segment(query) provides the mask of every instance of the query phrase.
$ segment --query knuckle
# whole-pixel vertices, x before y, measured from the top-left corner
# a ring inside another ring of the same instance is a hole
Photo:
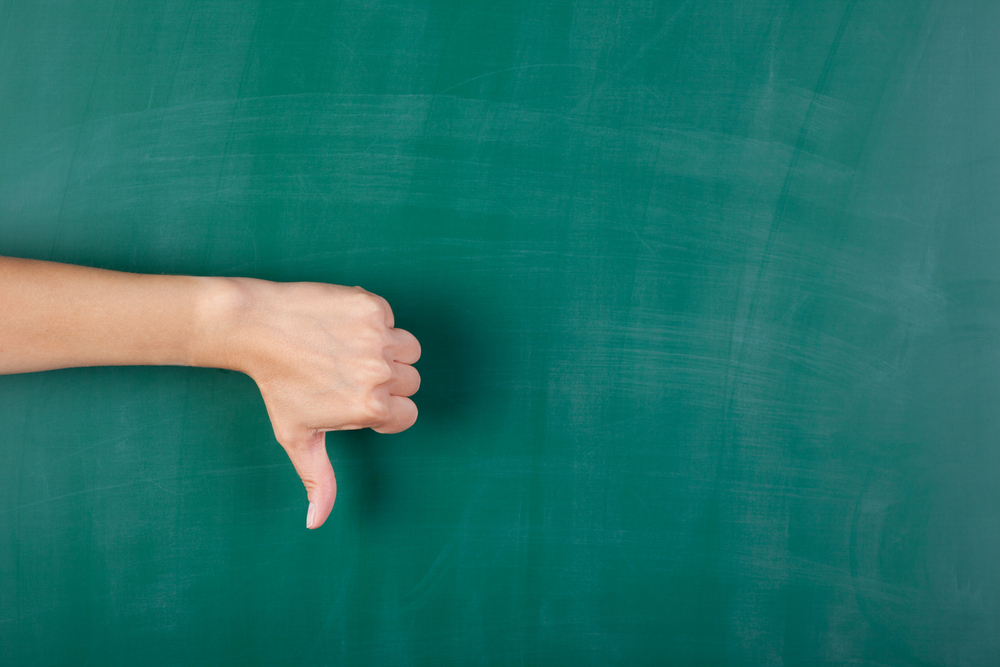
[[[311,473],[303,473],[300,477],[303,484],[309,492],[320,491],[328,491],[333,488],[333,484],[329,479],[318,477]]]
[[[359,318],[368,319],[373,319],[378,318],[383,315],[381,302],[377,296],[365,291],[359,291],[354,296],[354,306]]]
[[[375,386],[378,386],[390,381],[393,377],[393,371],[389,363],[383,360],[377,360],[372,366],[370,373],[370,379]]]
[[[356,405],[355,410],[361,424],[376,424],[384,421],[387,411],[387,405],[385,400],[375,393],[369,393],[359,399]]]

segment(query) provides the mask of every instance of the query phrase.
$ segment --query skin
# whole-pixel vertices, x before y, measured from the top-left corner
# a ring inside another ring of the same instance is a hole
[[[0,257],[0,374],[22,373],[72,367],[112,365],[180,365],[229,369],[246,373],[259,385],[277,439],[287,453],[306,488],[309,501],[307,528],[319,528],[330,514],[336,495],[336,479],[324,444],[326,431],[369,428],[384,434],[407,430],[417,419],[417,409],[410,397],[418,391],[421,377],[412,365],[420,358],[420,345],[412,334],[394,327],[393,313],[385,300],[360,288],[316,283],[277,283],[253,279],[131,274],[48,262]]]

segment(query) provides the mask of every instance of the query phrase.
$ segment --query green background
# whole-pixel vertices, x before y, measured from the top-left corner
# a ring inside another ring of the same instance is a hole
[[[327,437],[341,492],[324,528],[305,531],[306,494],[272,433],[254,382],[235,372],[173,368],[78,369],[0,378],[0,663],[7,665],[666,665],[996,665],[1000,655],[1000,5],[990,0],[777,0],[486,2],[108,2],[0,0],[0,253],[140,272],[227,275],[358,284],[386,297],[423,346],[419,423],[403,434],[345,433]]]

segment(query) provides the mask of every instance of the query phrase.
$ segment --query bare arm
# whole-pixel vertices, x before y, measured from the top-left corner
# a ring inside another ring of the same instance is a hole
[[[320,527],[331,511],[336,494],[336,481],[325,447],[324,432],[369,427],[384,433],[403,431],[415,422],[418,410],[410,398],[419,388],[419,375],[412,365],[420,356],[420,345],[410,333],[394,327],[393,315],[386,300],[358,288],[314,283],[275,283],[253,279],[139,275],[46,262],[0,257],[0,375],[69,367],[107,365],[184,365],[232,369],[251,375],[261,390],[277,439],[286,450],[308,491],[307,527]]]

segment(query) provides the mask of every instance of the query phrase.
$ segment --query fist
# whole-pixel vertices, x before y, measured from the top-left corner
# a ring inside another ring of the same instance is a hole
[[[325,431],[371,428],[381,433],[395,433],[411,427],[417,418],[417,409],[410,397],[418,391],[421,377],[412,365],[420,358],[420,345],[411,333],[394,327],[394,316],[386,300],[360,288],[314,283],[278,283],[249,279],[235,279],[239,292],[228,329],[231,339],[228,367],[248,373],[259,386],[278,442],[284,447],[306,488],[309,500],[307,528],[317,528],[327,519],[336,497],[336,480],[325,446]]]

